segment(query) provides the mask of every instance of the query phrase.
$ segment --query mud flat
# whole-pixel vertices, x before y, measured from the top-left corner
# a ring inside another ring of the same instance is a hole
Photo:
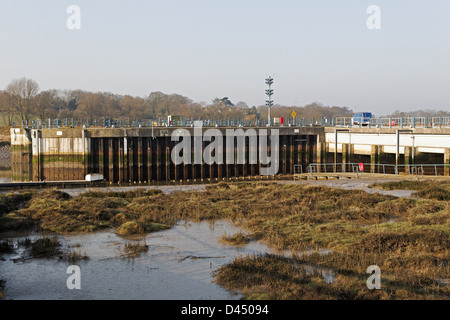
[[[176,251],[176,265],[191,263],[206,263],[196,276],[203,280],[206,274],[226,293],[250,299],[287,300],[302,299],[450,299],[450,292],[447,284],[450,277],[450,203],[449,198],[450,180],[438,180],[402,181],[397,184],[384,180],[360,179],[349,181],[293,182],[289,181],[223,183],[201,186],[142,187],[119,189],[109,188],[90,190],[76,190],[72,195],[61,191],[49,190],[1,195],[1,227],[9,226],[6,231],[32,226],[43,232],[56,232],[67,239],[81,236],[77,242],[83,255],[91,256],[89,261],[101,261],[102,267],[131,272],[114,265],[117,258],[129,260],[124,248],[136,247],[139,254],[133,260],[160,256],[156,246],[175,247],[181,245],[178,241],[190,243],[190,247]],[[210,242],[198,238],[209,233],[202,229],[191,233],[179,227],[204,223],[213,226],[224,221],[234,228],[215,228]],[[376,265],[382,270],[383,290],[370,290],[367,286],[367,268]],[[107,236],[117,254],[101,256],[110,249],[94,241],[98,253],[90,252],[90,238]],[[183,233],[187,238],[179,238],[170,245],[156,242],[157,237],[172,232]],[[149,297],[154,297],[132,277],[131,282]],[[245,251],[249,245],[264,244],[264,250]],[[118,239],[139,240],[144,244],[132,246]],[[410,192],[404,197],[393,196],[396,189]],[[194,250],[201,242],[212,251]],[[236,255],[225,254],[223,248],[234,248]],[[0,275],[3,281],[14,276],[14,267],[8,276]],[[125,274],[120,286],[128,281]],[[153,264],[147,272],[153,271]]]
[[[275,183],[284,184],[325,186],[335,188],[339,188],[351,190],[362,190],[368,193],[378,193],[388,195],[392,195],[396,197],[410,197],[414,191],[410,190],[386,190],[371,188],[370,186],[376,183],[381,183],[395,181],[401,181],[403,180],[389,178],[383,179],[369,179],[371,178],[364,179],[358,178],[360,179],[342,180],[337,179],[331,180],[310,180],[306,181],[300,180],[282,180],[274,181]],[[124,192],[132,190],[161,190],[163,193],[168,194],[180,191],[205,191],[208,186],[212,184],[201,184],[199,185],[160,186],[133,186],[119,187],[115,186],[99,189],[98,188],[92,189],[86,188],[60,189],[72,196],[76,196],[86,192],[92,191],[115,192]]]
[[[171,229],[144,236],[128,238],[119,237],[112,231],[106,231],[84,234],[58,235],[61,244],[61,252],[79,251],[89,259],[72,262],[57,257],[48,259],[28,259],[26,250],[17,244],[21,241],[42,237],[42,233],[16,237],[6,237],[13,243],[16,250],[12,253],[2,255],[0,277],[5,280],[4,299],[24,300],[35,299],[84,300],[88,299],[163,300],[181,299],[196,300],[233,300],[241,298],[241,294],[229,291],[215,283],[213,273],[220,267],[230,262],[235,256],[269,253],[277,253],[258,241],[253,241],[244,246],[235,247],[218,242],[218,237],[225,233],[231,234],[240,231],[228,221],[205,222],[197,223],[181,221]],[[79,265],[81,272],[81,290],[69,290],[66,285],[68,277],[66,271],[69,265]],[[128,243],[144,244],[149,247],[146,252],[130,256],[125,250]]]

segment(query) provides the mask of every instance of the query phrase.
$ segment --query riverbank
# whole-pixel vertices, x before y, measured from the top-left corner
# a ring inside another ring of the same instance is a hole
[[[146,234],[172,227],[180,220],[195,221],[215,221],[224,219],[246,230],[246,241],[264,243],[277,250],[292,252],[290,256],[262,254],[237,258],[230,263],[216,270],[216,282],[229,290],[241,292],[248,299],[450,299],[447,282],[450,272],[448,257],[450,253],[450,201],[425,197],[430,183],[423,183],[423,190],[409,190],[409,196],[400,198],[383,192],[396,192],[375,184],[383,181],[355,180],[352,187],[341,181],[336,183],[337,188],[306,182],[247,182],[201,186],[184,186],[184,191],[177,190],[177,186],[140,188],[119,193],[108,188],[70,194],[65,192],[48,190],[39,193],[25,192],[20,194],[3,196],[0,203],[2,210],[0,225],[19,230],[32,226],[59,233],[92,232],[111,229],[118,234],[133,235]],[[382,271],[383,290],[367,290],[367,268],[372,265],[378,265]],[[310,272],[310,266],[335,272],[334,281],[328,283],[318,272]],[[444,179],[438,189],[448,193],[450,183]],[[361,182],[370,192],[356,189]],[[227,235],[228,242],[243,238]],[[419,199],[414,192],[424,192]]]

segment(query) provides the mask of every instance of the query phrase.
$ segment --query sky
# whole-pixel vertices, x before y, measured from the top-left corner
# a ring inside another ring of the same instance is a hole
[[[210,102],[215,98],[227,97],[234,103],[244,101],[251,107],[265,104],[265,77],[274,76],[274,100],[276,104],[298,106],[316,102],[331,106],[345,106],[356,111],[370,111],[378,115],[389,114],[396,110],[407,112],[422,109],[450,110],[450,1],[446,0],[281,0],[277,1],[257,0],[166,0],[162,1],[142,0],[119,1],[115,0],[0,0],[0,91],[14,79],[23,77],[35,79],[41,90],[54,89],[79,89],[145,97],[153,91],[182,94],[197,102]],[[66,9],[72,5],[80,7],[79,29],[68,29],[67,22],[73,23],[73,12]],[[379,6],[379,15],[367,10],[372,5]],[[377,29],[368,28],[375,21],[380,21]]]

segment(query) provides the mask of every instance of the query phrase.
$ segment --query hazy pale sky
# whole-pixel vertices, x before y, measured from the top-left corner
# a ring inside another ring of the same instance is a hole
[[[357,111],[371,111],[378,115],[390,113],[395,110],[440,109],[450,111],[450,0],[281,0],[277,1],[255,0],[170,0],[158,1],[130,0],[126,1],[110,0],[0,0],[0,89],[4,89],[13,78],[27,77],[36,80],[42,89],[79,89],[145,96],[154,91],[181,94],[199,102],[227,96],[232,102],[245,101],[251,106],[265,104],[265,76],[274,75],[275,103],[286,105],[304,105],[316,101],[328,105],[346,106]],[[65,25],[70,15],[66,11],[70,5],[77,5],[81,10],[81,30],[71,30]],[[367,20],[373,15],[366,11],[371,4],[380,7],[381,29],[369,30]]]

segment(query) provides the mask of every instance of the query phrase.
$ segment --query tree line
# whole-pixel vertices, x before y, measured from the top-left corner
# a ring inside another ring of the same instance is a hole
[[[179,94],[168,94],[160,92],[152,92],[147,96],[142,97],[127,95],[120,95],[108,92],[92,92],[81,90],[61,90],[53,89],[41,91],[37,82],[28,78],[13,79],[0,93],[0,111],[7,123],[30,121],[36,119],[44,120],[50,118],[68,119],[72,118],[76,120],[85,119],[99,119],[103,118],[135,120],[166,119],[168,115],[180,115],[194,120],[205,119],[225,120],[230,119],[267,119],[268,109],[263,105],[249,107],[245,101],[234,103],[227,97],[213,99],[210,103],[202,102],[195,102],[189,98]],[[351,117],[354,112],[347,107],[331,106],[325,106],[319,103],[312,103],[305,106],[289,106],[275,105],[270,112],[273,117],[283,117],[288,118],[293,111],[297,112],[297,117],[309,119],[344,117]]]

